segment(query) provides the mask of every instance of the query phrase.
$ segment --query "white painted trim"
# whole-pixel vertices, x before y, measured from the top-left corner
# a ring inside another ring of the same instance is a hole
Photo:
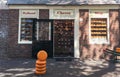
[[[18,43],[22,43],[20,41],[20,33],[21,29],[20,25],[21,21],[20,14],[20,9],[19,11],[19,21],[18,32]]]
[[[63,10],[64,8],[68,9],[66,8],[71,9],[76,9],[74,8],[79,9],[119,9],[119,5],[88,5],[74,6],[54,6],[40,5],[33,5],[35,6],[29,5],[8,5],[9,9],[50,9],[55,8],[53,9],[58,9],[62,8]]]
[[[79,38],[80,34],[79,31],[80,33],[79,28],[79,9],[75,9],[75,14],[74,27],[74,56],[75,58],[79,58],[80,56],[79,43]]]
[[[91,9],[89,9],[89,43],[92,44],[109,44],[110,43],[109,36],[109,9],[101,9],[97,10],[100,11],[100,10],[104,12],[106,10],[107,11],[107,15],[103,16],[99,16],[97,17],[97,15],[93,17],[90,16],[90,13]],[[106,40],[99,42],[100,41],[95,42],[94,40],[94,43],[91,39],[91,26],[90,28],[91,22],[91,18],[105,18],[107,19],[107,32],[108,36],[107,34],[107,40],[105,41]],[[93,11],[94,11],[94,10],[93,9]]]

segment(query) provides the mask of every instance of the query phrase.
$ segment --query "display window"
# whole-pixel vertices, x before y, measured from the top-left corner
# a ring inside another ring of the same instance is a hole
[[[74,20],[55,20],[54,23],[54,56],[57,57],[71,57],[69,56],[73,57],[74,55],[74,51],[73,53],[74,49]]]
[[[90,34],[89,33],[90,38],[90,43],[93,44],[105,44],[109,43],[109,39],[107,38],[109,38],[108,27],[109,27],[108,23],[109,17],[108,19],[109,15],[108,12],[105,10],[90,10],[90,28],[89,26],[90,30],[90,33],[89,31]]]
[[[32,41],[32,27],[33,23],[32,18],[21,18],[21,29],[20,33],[21,37],[20,35],[20,41]]]
[[[96,38],[100,38],[107,39],[107,19],[105,18],[91,18],[91,37],[92,39]]]
[[[25,44],[31,44],[32,42],[32,34],[33,20],[34,18],[38,18],[39,16],[38,15],[38,11],[36,10],[20,10],[19,23],[19,32],[18,39],[18,43]]]

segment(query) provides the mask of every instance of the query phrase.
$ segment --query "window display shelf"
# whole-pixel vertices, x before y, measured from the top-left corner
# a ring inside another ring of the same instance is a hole
[[[54,23],[55,28],[53,29],[55,29],[54,34],[55,38],[56,36],[55,40],[55,44],[56,48],[55,49],[58,49],[62,47],[64,50],[66,49],[70,49],[68,48],[72,46],[70,45],[73,45],[73,41],[72,43],[73,39],[72,41],[74,34],[73,33],[74,25],[72,20],[66,21],[68,20],[64,21],[61,20],[57,21],[57,19]],[[71,38],[71,39],[70,40],[70,38]],[[57,51],[58,51],[59,50],[57,50]]]
[[[107,18],[91,18],[91,37],[94,38],[107,38]]]
[[[33,26],[32,19],[30,18],[22,18],[21,21],[21,38],[19,39],[24,40],[32,41],[32,24]]]

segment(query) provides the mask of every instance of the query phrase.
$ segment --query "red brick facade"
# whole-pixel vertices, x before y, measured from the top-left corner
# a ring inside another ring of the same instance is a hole
[[[17,9],[13,9],[9,10],[0,10],[0,44],[0,58],[31,58],[32,56],[32,44],[18,44],[18,35],[19,19],[19,10]],[[84,59],[88,58],[93,59],[98,59],[102,58],[103,53],[103,49],[106,48],[115,49],[115,48],[120,46],[120,39],[119,34],[120,36],[119,28],[120,30],[119,22],[120,24],[119,13],[120,13],[119,10],[110,10],[109,13],[110,16],[108,17],[110,18],[109,22],[110,26],[109,28],[110,40],[110,44],[94,44],[96,45],[89,44],[89,10],[79,10],[80,16],[84,20],[82,24],[80,21],[79,25],[80,24],[79,30],[81,34],[80,35],[79,41],[80,45],[80,58]],[[42,19],[49,19],[49,10],[47,9],[40,9],[39,12],[39,18]]]
[[[89,44],[89,11],[87,10],[80,10],[80,17],[83,18],[84,22],[83,20],[83,23],[80,23],[80,30],[79,28],[81,35],[79,39],[80,41],[80,53],[81,53],[80,57],[83,59],[89,58],[92,59],[98,59],[102,58],[103,53],[103,49],[107,48],[114,49],[117,47],[119,47],[119,34],[120,36],[119,29],[120,29],[119,26],[119,11],[117,10],[110,10],[109,13],[110,17],[109,15],[109,25],[110,23],[109,27],[110,26],[109,28],[110,44]]]

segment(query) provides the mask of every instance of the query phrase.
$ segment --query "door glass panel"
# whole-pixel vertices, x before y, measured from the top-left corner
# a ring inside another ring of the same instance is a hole
[[[36,27],[37,25],[36,29],[37,27],[36,36],[37,40],[43,41],[47,41],[51,40],[51,23],[49,22],[41,22],[37,23]]]
[[[55,20],[54,23],[54,56],[57,57],[68,57],[71,56],[69,57],[74,56],[74,21],[72,20]]]

